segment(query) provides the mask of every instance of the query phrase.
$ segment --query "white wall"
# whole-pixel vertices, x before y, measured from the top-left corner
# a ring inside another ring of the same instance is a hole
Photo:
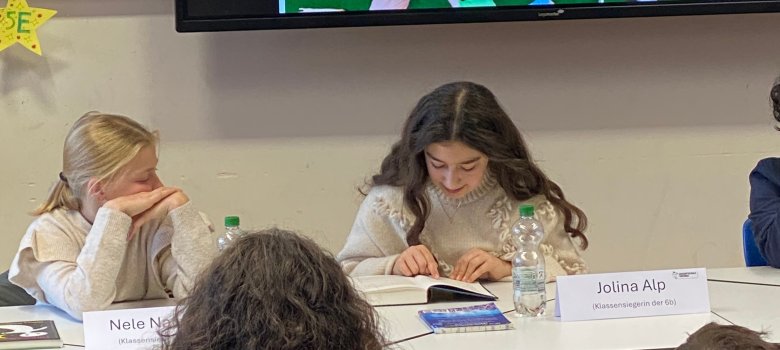
[[[160,173],[169,184],[184,187],[196,203],[218,223],[225,214],[240,214],[246,227],[278,225],[300,229],[334,252],[341,248],[360,198],[355,189],[375,170],[411,107],[420,96],[441,83],[465,78],[490,86],[525,134],[540,164],[589,215],[591,246],[586,255],[594,271],[602,271],[689,266],[737,266],[741,264],[740,226],[748,211],[748,173],[757,160],[780,150],[780,135],[771,130],[767,93],[772,80],[780,71],[780,14],[390,27],[184,34],[175,33],[170,1],[151,0],[71,1],[37,0],[31,6],[55,8],[61,12],[38,31],[45,56],[38,57],[18,46],[0,53],[0,130],[3,190],[0,199],[0,225],[5,244],[0,245],[0,265],[7,266],[31,217],[24,214],[41,201],[60,168],[62,140],[72,121],[89,109],[125,114],[161,130],[163,140]]]

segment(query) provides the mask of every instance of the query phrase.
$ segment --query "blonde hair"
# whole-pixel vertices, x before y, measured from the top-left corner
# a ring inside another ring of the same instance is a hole
[[[88,112],[76,121],[69,132],[64,143],[62,171],[58,182],[51,188],[47,200],[31,213],[37,216],[61,207],[73,210],[81,210],[81,199],[85,194],[85,187],[91,178],[95,178],[98,182],[105,181],[111,181],[120,169],[134,158],[141,149],[146,146],[157,146],[158,136],[156,132],[151,132],[137,122],[125,116],[106,114],[95,112]]]

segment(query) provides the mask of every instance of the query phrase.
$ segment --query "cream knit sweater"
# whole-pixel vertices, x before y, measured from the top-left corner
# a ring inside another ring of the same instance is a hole
[[[461,199],[450,199],[431,183],[425,190],[431,206],[430,214],[419,240],[433,253],[439,264],[440,274],[448,277],[459,257],[472,248],[478,248],[507,261],[511,260],[515,249],[511,239],[511,227],[519,219],[518,204],[532,204],[535,208],[535,214],[546,232],[541,245],[546,263],[547,281],[553,281],[557,275],[587,273],[587,268],[572,240],[563,228],[563,214],[558,210],[541,194],[520,203],[509,198],[493,177],[487,176],[481,185]],[[402,188],[389,186],[374,186],[367,195],[360,207],[351,231],[344,247],[337,257],[344,270],[351,275],[368,275],[391,274],[394,263],[399,254],[407,248],[406,233],[413,223],[414,217],[403,204]]]
[[[165,220],[146,223],[130,242],[126,238],[133,219],[122,212],[105,208],[99,209],[92,225],[77,211],[60,208],[39,216],[29,227],[20,244],[19,250],[10,267],[9,281],[23,288],[40,302],[52,304],[64,310],[77,319],[81,319],[83,312],[103,309],[116,302],[186,296],[196,277],[217,254],[213,232],[208,222],[188,203],[171,211]]]

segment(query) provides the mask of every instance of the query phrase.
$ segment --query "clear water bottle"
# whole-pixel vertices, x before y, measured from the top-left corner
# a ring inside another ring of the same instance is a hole
[[[217,243],[218,249],[221,251],[231,245],[232,243],[243,235],[243,231],[239,228],[240,220],[238,216],[226,216],[224,221],[225,223],[225,232],[218,238]]]
[[[514,303],[517,313],[525,317],[534,317],[544,314],[546,301],[545,280],[545,261],[539,245],[544,235],[543,227],[534,217],[534,207],[530,205],[523,205],[519,208],[520,218],[512,229],[516,252],[513,259],[512,275],[513,279]]]

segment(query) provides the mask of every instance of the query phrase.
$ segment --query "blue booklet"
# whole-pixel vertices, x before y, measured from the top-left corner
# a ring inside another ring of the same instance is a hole
[[[473,306],[430,310],[420,310],[418,313],[422,320],[432,329],[434,333],[455,333],[481,331],[488,331],[514,329],[514,326],[495,305],[494,303],[490,303]]]

